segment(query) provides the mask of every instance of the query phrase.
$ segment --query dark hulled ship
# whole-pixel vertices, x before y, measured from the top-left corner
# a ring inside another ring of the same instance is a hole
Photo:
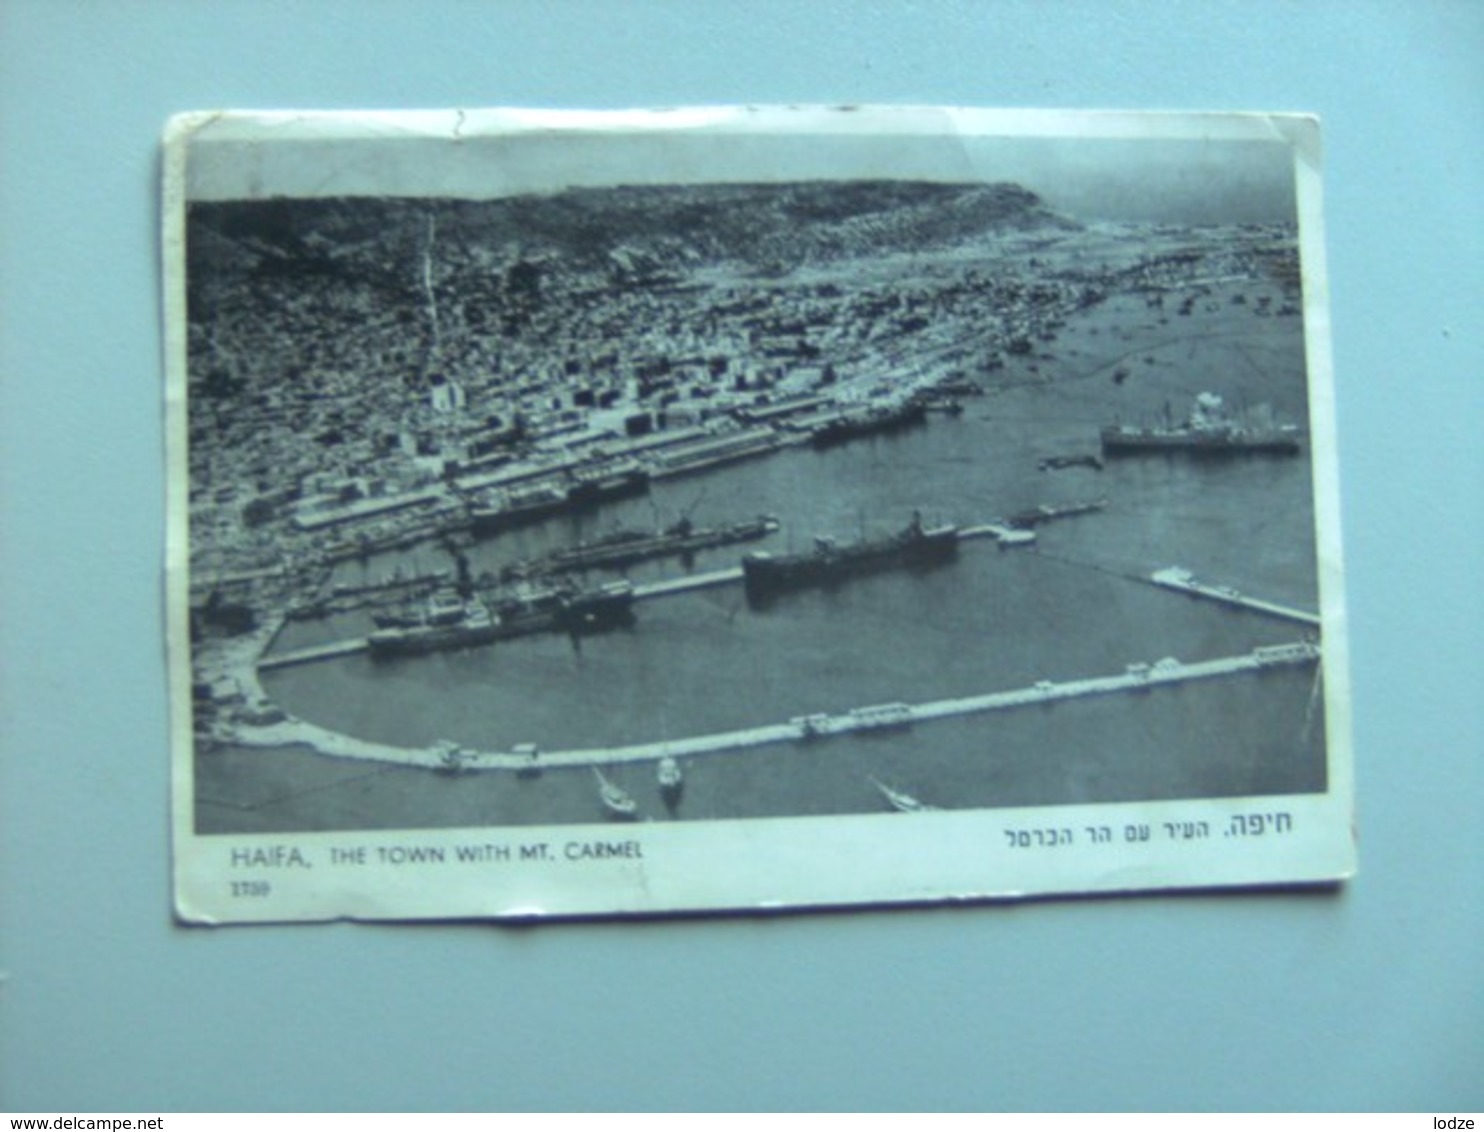
[[[550,567],[559,570],[575,570],[599,567],[618,568],[654,558],[692,554],[698,551],[733,543],[760,539],[778,530],[778,521],[768,515],[755,519],[712,528],[697,528],[687,518],[660,532],[620,530],[593,541],[553,552],[549,557]]]
[[[550,485],[538,485],[505,494],[494,502],[473,504],[469,510],[470,531],[475,537],[483,537],[501,533],[564,513],[570,507],[566,491]]]
[[[567,500],[574,509],[581,509],[607,501],[640,496],[649,493],[650,473],[629,462],[626,466],[575,473],[567,492]]]
[[[864,409],[846,411],[814,429],[811,434],[811,442],[815,448],[826,448],[875,433],[890,432],[922,423],[926,417],[927,407],[916,398],[892,404],[876,404]]]
[[[518,490],[500,493],[493,501],[475,503],[469,507],[469,527],[475,537],[495,535],[562,514],[590,509],[608,501],[639,496],[649,492],[650,474],[631,462],[602,469],[590,469],[570,473],[566,483],[549,478],[545,483],[532,484]]]
[[[588,590],[557,587],[505,597],[492,604],[477,597],[463,601],[456,618],[441,610],[435,618],[432,602],[426,619],[420,624],[377,629],[366,639],[372,657],[410,655],[484,645],[497,641],[548,631],[564,632],[576,636],[633,624],[634,588],[628,583],[619,581]]]
[[[842,545],[829,538],[818,538],[812,551],[795,555],[775,555],[765,552],[756,552],[745,556],[742,562],[745,588],[750,599],[765,599],[774,594],[792,589],[830,585],[844,578],[896,568],[923,568],[946,562],[957,554],[959,535],[956,526],[924,527],[919,516],[914,515],[912,522],[903,530],[889,536]]]

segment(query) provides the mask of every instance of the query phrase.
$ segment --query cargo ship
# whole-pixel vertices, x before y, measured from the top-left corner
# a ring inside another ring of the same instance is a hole
[[[367,636],[367,647],[373,657],[417,654],[487,644],[500,638],[502,626],[498,617],[481,600],[472,599],[462,604],[456,619],[435,621],[430,620],[420,625],[380,628]]]
[[[616,581],[566,597],[557,612],[556,621],[557,628],[575,634],[629,625],[633,623],[634,590],[630,582]]]
[[[650,473],[628,460],[624,464],[603,469],[574,472],[566,494],[567,501],[575,509],[583,509],[606,501],[640,496],[649,493]]]
[[[372,615],[373,622],[382,629],[453,625],[461,621],[466,611],[466,604],[462,596],[452,587],[441,587],[422,601],[405,602]]]
[[[810,440],[814,448],[826,448],[874,433],[895,431],[923,422],[928,408],[918,399],[910,399],[893,404],[879,403],[864,409],[848,410],[812,430]]]
[[[505,494],[492,503],[475,504],[469,508],[470,532],[477,537],[497,534],[549,518],[562,513],[569,508],[568,493],[553,485],[538,485]]]
[[[634,590],[628,582],[614,582],[585,592],[567,587],[556,587],[505,597],[492,605],[480,598],[461,599],[456,615],[450,615],[446,598],[429,604],[425,619],[420,624],[381,628],[368,635],[367,645],[372,657],[410,655],[476,646],[546,631],[555,631],[578,635],[633,623]]]
[[[1235,418],[1226,411],[1221,396],[1203,392],[1197,398],[1186,421],[1177,424],[1170,421],[1167,408],[1165,421],[1161,425],[1137,427],[1114,424],[1100,430],[1103,453],[1109,456],[1162,452],[1185,452],[1203,455],[1219,455],[1257,453],[1288,455],[1296,454],[1300,449],[1299,431],[1296,426],[1279,424],[1270,420],[1253,423]]]
[[[761,516],[753,520],[738,522],[719,527],[695,527],[687,518],[662,531],[654,532],[619,530],[595,540],[554,552],[537,567],[558,570],[577,570],[603,567],[619,568],[650,559],[689,554],[705,549],[763,538],[779,529],[779,522],[770,516]]]
[[[842,578],[900,567],[917,568],[933,566],[947,561],[957,554],[959,536],[956,526],[923,527],[920,515],[914,514],[912,521],[904,530],[886,537],[842,546],[828,538],[817,538],[815,548],[804,554],[781,556],[758,552],[746,555],[742,562],[745,589],[749,598],[758,599],[789,589],[829,585]]]

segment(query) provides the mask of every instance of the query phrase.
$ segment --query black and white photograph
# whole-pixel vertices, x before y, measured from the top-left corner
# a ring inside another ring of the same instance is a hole
[[[164,218],[170,436],[170,595],[177,914],[196,921],[571,916],[930,902],[1053,894],[1340,881],[1353,869],[1350,739],[1316,123],[1285,115],[1101,114],[842,108],[182,116],[167,133]]]

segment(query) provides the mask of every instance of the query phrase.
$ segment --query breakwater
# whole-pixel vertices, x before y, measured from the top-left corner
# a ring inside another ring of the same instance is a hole
[[[441,741],[426,747],[399,747],[355,738],[292,717],[258,724],[237,723],[224,728],[220,740],[249,746],[272,747],[303,745],[325,755],[458,771],[507,770],[641,763],[661,759],[707,755],[778,743],[812,744],[832,737],[904,727],[947,717],[1052,704],[1081,697],[1148,692],[1193,681],[1258,673],[1264,670],[1317,663],[1321,654],[1317,642],[1305,640],[1258,647],[1245,654],[1184,663],[1173,658],[1129,663],[1123,672],[1062,681],[1042,680],[1030,686],[914,704],[892,703],[863,706],[838,713],[819,713],[750,728],[610,748],[543,751],[534,743],[523,743],[507,751],[481,751]]]

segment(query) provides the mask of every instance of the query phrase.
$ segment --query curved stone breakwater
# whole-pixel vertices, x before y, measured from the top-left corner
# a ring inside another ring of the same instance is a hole
[[[420,748],[398,747],[360,739],[290,717],[256,723],[240,721],[222,725],[213,737],[226,742],[255,747],[306,746],[324,755],[454,771],[515,770],[639,763],[663,758],[704,755],[784,742],[808,744],[836,735],[909,727],[919,721],[1040,704],[1086,696],[1146,691],[1156,687],[1316,662],[1321,654],[1317,642],[1306,640],[1260,647],[1247,654],[1189,663],[1167,658],[1151,663],[1130,663],[1123,673],[1061,682],[1041,681],[1030,687],[916,704],[896,703],[860,707],[841,713],[800,716],[783,723],[659,742],[603,749],[544,751],[525,743],[507,751],[479,751],[443,742]],[[251,686],[262,696],[254,673]]]

